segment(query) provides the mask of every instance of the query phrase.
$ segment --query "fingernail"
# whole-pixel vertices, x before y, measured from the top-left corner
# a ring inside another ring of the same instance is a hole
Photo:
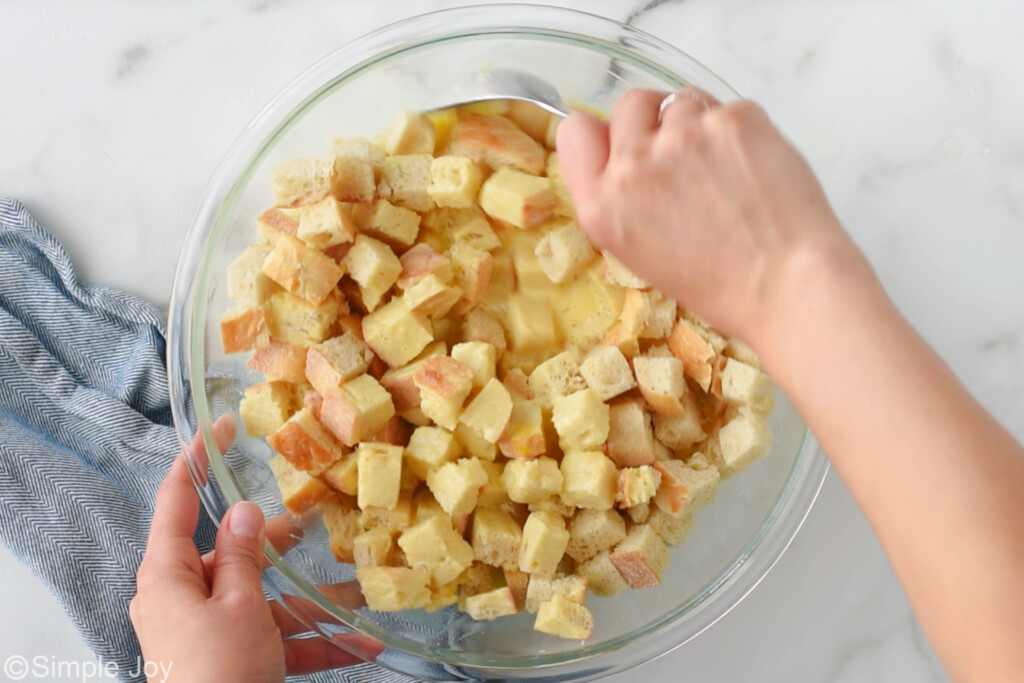
[[[258,506],[252,502],[244,501],[237,504],[231,509],[228,522],[228,527],[232,534],[246,538],[254,538],[258,536],[263,526],[263,516]]]

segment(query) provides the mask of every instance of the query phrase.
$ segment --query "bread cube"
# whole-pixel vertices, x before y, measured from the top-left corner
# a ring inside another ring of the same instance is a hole
[[[709,342],[700,335],[697,329],[689,320],[680,319],[676,321],[668,340],[668,346],[673,355],[680,359],[684,365],[684,373],[690,377],[706,392],[710,389],[712,372],[711,361],[715,355],[715,351]]]
[[[535,252],[540,266],[549,279],[555,283],[567,282],[583,271],[596,255],[588,239],[575,223],[572,223],[556,228],[544,236],[537,245]]]
[[[357,535],[353,540],[353,556],[357,568],[370,567],[385,567],[392,545],[392,536],[385,528],[374,528]]]
[[[581,374],[575,354],[571,351],[563,351],[538,365],[529,376],[529,385],[544,408],[552,408],[557,398],[569,395],[585,389],[587,385]]]
[[[465,453],[473,456],[485,461],[492,461],[496,459],[497,453],[497,446],[484,438],[475,430],[460,422],[455,429],[455,435]]]
[[[415,494],[412,503],[413,515],[411,520],[413,524],[418,524],[436,515],[441,515],[451,523],[451,519],[443,510],[433,495],[428,489],[424,489]]]
[[[670,335],[676,320],[677,304],[674,300],[665,296],[655,289],[643,293],[647,308],[647,314],[644,320],[643,328],[640,333],[640,338],[665,339]]]
[[[317,503],[331,495],[331,489],[319,480],[305,472],[298,470],[286,459],[280,455],[275,455],[268,462],[279,488],[284,506],[295,515],[301,515],[310,509]]]
[[[424,314],[411,311],[401,298],[395,298],[377,310],[364,317],[362,323],[363,338],[377,356],[393,368],[404,365],[417,356],[433,339],[433,331],[428,317]]]
[[[392,612],[426,607],[431,598],[430,584],[430,574],[425,569],[402,567],[368,567],[357,567],[356,576],[367,605],[370,609],[385,612]]]
[[[441,156],[431,160],[431,182],[427,192],[438,206],[451,207],[472,207],[483,180],[483,174],[479,166],[468,156]]]
[[[254,437],[266,436],[280,429],[297,407],[297,400],[293,385],[280,381],[271,381],[250,386],[245,391],[239,405],[240,414],[245,425],[247,435]]]
[[[453,462],[448,462],[435,469],[428,472],[426,478],[427,485],[442,508],[452,519],[471,513],[476,506],[480,489],[487,483],[487,475],[477,458],[464,458]]]
[[[623,336],[628,337],[635,336],[639,338],[662,339],[669,336],[676,318],[677,307],[675,302],[655,290],[647,291],[627,289],[620,318],[620,323],[623,329]]]
[[[327,196],[331,191],[335,175],[334,155],[327,155],[322,157],[312,158],[295,158],[275,164],[272,171],[273,189],[277,206],[287,207],[313,203]]]
[[[593,629],[593,616],[587,608],[560,595],[556,594],[548,601],[541,603],[537,610],[537,616],[533,627],[536,631],[570,640],[586,640],[591,636]]]
[[[502,476],[505,464],[492,461],[481,460],[480,463],[487,475],[487,481],[481,489],[478,497],[477,508],[491,508],[506,507],[511,504],[506,491],[502,482]]]
[[[609,551],[605,550],[577,565],[577,573],[586,579],[589,590],[596,595],[602,597],[610,597],[620,593],[628,588],[629,584],[619,571],[615,564],[611,560]]]
[[[421,399],[420,408],[427,416],[440,426],[451,431],[456,428],[463,403],[472,389],[472,373],[467,367],[450,357],[443,356],[428,359],[413,377],[416,386],[420,389]]]
[[[528,512],[545,511],[551,511],[566,519],[570,518],[575,513],[576,508],[563,502],[559,495],[554,495],[539,502],[527,504],[527,508]],[[559,571],[564,571],[561,567]]]
[[[292,383],[302,383],[306,381],[305,364],[308,350],[304,347],[277,341],[271,341],[267,345],[258,347],[254,350],[247,363],[248,367],[262,373],[272,380],[280,380]]]
[[[759,370],[763,370],[760,360],[754,350],[740,339],[732,337],[727,339],[724,351],[728,356],[753,367]]]
[[[405,208],[420,212],[428,211],[434,207],[434,203],[429,194],[428,189],[431,183],[431,168],[432,158],[431,154],[406,154],[386,157],[381,166],[381,179],[376,188],[379,196]]]
[[[423,114],[433,125],[435,130],[435,143],[434,152],[437,153],[446,148],[450,141],[451,133],[458,121],[458,110],[452,107],[441,109],[436,109],[428,111]]]
[[[566,396],[559,396],[553,400],[552,422],[558,434],[560,447],[564,450],[584,450],[596,448],[604,444],[609,435],[609,408],[592,389],[587,388]]]
[[[458,579],[448,584],[432,589],[430,600],[424,609],[429,613],[457,604],[459,596],[458,594],[459,584]]]
[[[473,430],[485,440],[492,444],[497,443],[510,419],[513,408],[512,399],[507,389],[497,379],[492,377],[480,392],[466,407],[459,418],[459,422]]]
[[[360,232],[400,249],[410,247],[415,241],[418,235],[421,221],[419,214],[412,210],[394,205],[385,199],[379,199],[371,205],[353,205],[352,217]]]
[[[530,513],[523,528],[521,544],[518,557],[519,569],[524,572],[544,577],[552,576],[563,556],[570,537],[562,517],[556,513],[548,511],[538,511]]]
[[[227,271],[227,291],[230,298],[243,308],[250,308],[259,306],[270,296],[277,285],[262,273],[263,264],[273,245],[262,242],[248,245],[245,251],[229,264]]]
[[[757,367],[733,358],[727,358],[721,373],[721,388],[723,398],[735,404],[749,405],[756,410],[763,412],[771,409],[771,399],[772,385],[767,375]]]
[[[547,578],[536,576],[531,576],[528,586],[525,605],[526,611],[533,613],[537,611],[541,604],[550,600],[557,595],[581,606],[585,603],[587,591],[587,583],[585,578],[577,575],[571,575],[562,577]]]
[[[724,474],[730,475],[747,467],[765,455],[771,449],[772,435],[763,418],[757,414],[746,410],[741,411],[722,427],[718,435]]]
[[[471,565],[474,559],[473,549],[452,526],[448,516],[435,514],[417,522],[402,533],[398,540],[398,544],[403,550],[411,567],[425,567],[430,574],[432,587],[439,587],[452,581]]]
[[[369,506],[363,509],[360,514],[360,523],[363,530],[382,529],[392,536],[404,531],[410,526],[412,518],[412,499],[409,491],[400,491],[397,504],[392,508]]]
[[[261,214],[257,218],[257,231],[269,250],[282,235],[297,237],[298,226],[301,209],[272,207]]]
[[[303,299],[314,305],[319,304],[332,292],[344,273],[343,269],[332,259],[324,255],[321,251],[308,247],[298,239],[282,236],[268,255],[263,266],[263,274],[290,293]]]
[[[339,305],[336,298],[330,297],[315,305],[286,292],[277,292],[265,303],[266,325],[272,339],[294,345],[307,347],[312,346],[324,340],[330,327],[338,316]]]
[[[622,512],[626,515],[633,524],[640,524],[647,523],[651,513],[652,503],[643,503],[638,505],[634,505],[627,508],[623,508]]]
[[[329,389],[333,389],[367,371],[373,358],[372,350],[357,336],[347,331],[340,335],[329,339],[310,348],[307,353],[305,365],[305,377],[320,394],[326,394]]]
[[[557,153],[553,152],[548,155],[546,166],[546,175],[551,181],[552,191],[556,198],[556,206],[554,211],[555,215],[564,217],[575,218],[575,210],[571,196],[564,182]]]
[[[339,201],[364,204],[373,202],[376,196],[376,171],[383,163],[383,151],[368,141],[355,138],[339,141],[334,147],[334,177],[330,191]]]
[[[269,343],[266,318],[263,308],[259,307],[244,309],[233,309],[225,313],[220,320],[220,326],[223,349],[227,354],[251,350],[256,347]]]
[[[640,347],[638,333],[621,319],[608,329],[600,341],[601,345],[617,347],[626,358],[633,358],[640,354]]]
[[[587,509],[608,510],[615,504],[619,475],[615,464],[600,451],[569,450],[564,455],[560,467],[563,477],[563,484],[561,492],[561,500],[567,505]]]
[[[473,386],[478,389],[484,387],[489,381],[495,377],[496,371],[497,350],[492,344],[479,341],[456,343],[451,350],[451,356],[471,370],[473,377]]]
[[[310,410],[303,408],[292,415],[282,427],[267,437],[268,444],[276,451],[286,458],[293,466],[314,476],[319,474],[344,455],[343,447],[334,438],[314,417]]]
[[[504,510],[489,508],[479,508],[474,512],[471,538],[474,554],[477,560],[493,566],[514,568],[518,567],[518,557],[522,536],[522,529],[512,516]]]
[[[344,260],[344,265],[352,279],[359,285],[359,290],[367,310],[372,313],[377,308],[384,296],[395,282],[402,271],[401,263],[392,250],[383,242],[364,235],[358,235],[351,250],[347,254]]]
[[[448,253],[454,272],[453,282],[461,289],[464,301],[456,308],[456,312],[465,312],[479,301],[487,287],[492,273],[493,259],[490,253],[476,248],[464,243],[456,243],[451,246]]]
[[[358,491],[358,455],[351,451],[335,462],[321,473],[320,478],[333,489],[349,496],[356,496]]]
[[[667,548],[658,534],[647,525],[642,524],[633,527],[628,533],[626,538],[610,553],[610,560],[632,588],[643,588],[659,585],[663,574],[668,565],[670,558]]]
[[[587,384],[602,400],[606,401],[627,391],[636,386],[636,382],[629,363],[618,347],[607,345],[598,345],[591,350],[580,365],[580,372]]]
[[[460,154],[464,154],[499,171],[509,167],[537,176],[544,171],[546,153],[544,148],[507,118],[497,115],[479,113],[470,113],[462,116],[452,132],[451,149]]]
[[[340,244],[350,243],[356,238],[356,227],[350,215],[334,197],[328,196],[315,203],[302,207],[299,212],[299,219],[295,236],[310,247],[322,250]]]
[[[520,503],[538,503],[561,492],[563,484],[563,476],[556,461],[544,455],[533,459],[519,459],[506,462],[502,476],[502,483],[511,500]]]
[[[356,448],[358,475],[358,488],[357,497],[359,506],[364,509],[371,506],[392,509],[398,504],[400,485],[403,448],[389,444],[364,442]]]
[[[427,315],[432,318],[444,317],[463,296],[463,291],[460,287],[447,284],[436,275],[430,274],[422,278],[405,290],[402,298],[410,310]]]
[[[467,597],[464,602],[464,611],[472,618],[476,620],[493,620],[499,617],[514,614],[518,611],[516,605],[514,597],[510,588],[506,586]]]
[[[508,101],[508,110],[505,115],[522,130],[539,143],[543,145],[550,120],[554,115],[538,106],[524,101]]]
[[[655,459],[654,441],[650,417],[641,401],[627,400],[610,406],[609,419],[609,433],[607,445],[608,456],[620,467],[635,467],[652,464]]]
[[[683,362],[674,357],[653,357],[644,355],[633,359],[633,365],[638,385],[642,394],[655,413],[668,416],[679,416],[687,413],[681,399],[687,390],[684,374]]]
[[[382,429],[395,414],[391,396],[371,375],[363,374],[337,387],[331,387],[325,390],[321,407],[321,420],[324,426],[344,444],[351,446],[372,436]]]
[[[465,611],[465,600],[474,595],[478,595],[502,587],[502,570],[475,560],[458,578],[454,583],[458,585],[458,603],[460,611]]]
[[[331,150],[336,156],[368,161],[372,168],[380,168],[387,153],[380,145],[365,138],[359,137],[332,138],[331,145]]]
[[[442,342],[435,342],[430,344],[410,363],[400,367],[388,369],[380,378],[381,385],[390,392],[397,412],[401,414],[419,406],[420,402],[420,392],[414,381],[414,375],[426,362],[429,358],[446,355],[447,351],[446,345]]]
[[[496,348],[496,354],[500,357],[507,347],[505,331],[501,323],[491,313],[478,309],[472,309],[463,317],[460,332],[460,338],[462,342],[481,341],[489,343]]]
[[[401,273],[397,283],[399,288],[406,289],[410,287],[427,275],[433,274],[443,281],[449,282],[453,276],[453,272],[449,258],[440,254],[429,245],[425,243],[418,243],[403,253],[399,260],[402,267]]]
[[[687,515],[700,508],[705,506],[714,500],[721,477],[719,471],[714,467],[696,470],[676,460],[655,462],[653,466],[661,475],[661,482],[653,499],[658,508],[664,512],[676,517]]]
[[[407,445],[411,432],[409,426],[398,414],[393,414],[383,426],[370,437],[370,441],[386,443],[403,447]],[[372,364],[370,373],[374,372]],[[377,359],[377,363],[384,364]],[[373,373],[369,375],[373,378]]]
[[[658,441],[675,452],[680,452],[705,439],[707,435],[701,426],[699,410],[688,393],[683,399],[684,412],[678,416],[655,415],[653,419],[653,426],[655,435]]]
[[[657,492],[661,482],[661,473],[649,465],[632,468],[624,468],[619,473],[617,501],[622,508],[631,508],[647,504]]]
[[[515,396],[512,400],[512,410],[509,421],[504,432],[498,441],[498,445],[503,454],[509,458],[532,458],[546,453],[547,449],[541,405],[538,401],[525,399]]]
[[[463,220],[454,225],[447,231],[452,243],[461,243],[485,251],[492,251],[501,246],[501,241],[494,231],[486,217],[481,213],[473,212]]]
[[[433,153],[435,146],[435,131],[433,123],[426,117],[419,113],[407,110],[400,113],[389,125],[385,133],[385,151],[390,155]]]
[[[507,372],[503,380],[503,383],[513,396],[515,398],[520,398],[530,400],[534,399],[535,395],[529,384],[529,377],[519,368],[513,368]]]
[[[578,562],[586,561],[601,552],[611,549],[626,537],[626,529],[624,519],[614,510],[581,509],[575,513],[569,523],[570,539],[566,551],[568,555]]]
[[[682,543],[691,531],[695,521],[695,516],[691,514],[680,516],[671,515],[655,507],[647,519],[647,525],[657,533],[667,546],[676,546]]]
[[[650,285],[631,271],[608,251],[602,251],[603,261],[603,266],[602,275],[605,281],[628,289],[635,289],[639,290],[648,289]]]
[[[453,461],[459,456],[460,446],[450,431],[434,426],[421,426],[414,429],[405,452],[408,467],[422,479],[426,480],[428,474],[445,464]]]
[[[482,185],[478,198],[480,206],[488,216],[511,224],[522,229],[529,229],[541,223],[552,215],[557,202],[549,179],[527,174],[509,167],[502,167],[493,173]]]
[[[334,495],[321,500],[316,506],[328,533],[328,544],[337,561],[344,563],[352,563],[354,559],[354,540],[362,531],[359,522],[359,512],[351,498]]]
[[[545,139],[545,145],[550,149],[555,149],[557,142],[557,131],[562,119],[557,116],[552,116],[549,122],[547,133]]]
[[[516,291],[542,297],[550,295],[551,289],[551,282],[541,266],[535,252],[546,224],[533,231],[505,230],[503,236],[513,257],[513,265]]]

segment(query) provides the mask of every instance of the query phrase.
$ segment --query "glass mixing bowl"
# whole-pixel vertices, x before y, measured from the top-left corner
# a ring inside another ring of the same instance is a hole
[[[375,136],[402,109],[427,110],[458,100],[459,87],[491,67],[512,68],[535,74],[557,88],[566,101],[606,112],[623,92],[636,87],[671,91],[693,83],[726,102],[738,95],[710,71],[675,48],[640,31],[606,19],[574,11],[526,5],[490,5],[437,12],[390,25],[337,50],[303,73],[260,111],[236,141],[213,176],[196,213],[177,268],[171,308],[168,356],[175,421],[204,504],[217,521],[231,504],[244,498],[259,503],[268,519],[284,512],[279,492],[267,464],[272,452],[264,440],[240,435],[223,454],[213,440],[212,421],[221,414],[236,414],[244,387],[263,379],[246,366],[246,354],[224,355],[219,338],[219,316],[230,307],[226,292],[226,266],[256,238],[255,218],[271,201],[271,166],[284,159],[322,154],[335,136]],[[376,613],[361,606],[352,566],[334,561],[320,517],[312,514],[286,545],[267,545],[266,587],[316,632],[328,637],[351,632],[366,634],[386,646],[377,663],[425,680],[580,680],[606,675],[654,658],[694,638],[735,606],[767,573],[793,537],[810,508],[828,467],[793,406],[780,394],[769,424],[775,439],[771,453],[748,470],[723,483],[713,504],[699,512],[691,536],[672,552],[672,562],[660,586],[605,599],[589,597],[587,604],[596,617],[593,636],[585,642],[564,641],[532,631],[532,614],[478,623],[451,608],[436,612]],[[355,639],[343,647],[367,656]]]

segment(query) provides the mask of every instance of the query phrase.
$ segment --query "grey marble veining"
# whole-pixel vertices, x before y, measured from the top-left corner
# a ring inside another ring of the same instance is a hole
[[[626,21],[680,47],[720,75],[744,96],[756,99],[811,161],[845,225],[868,255],[898,305],[973,392],[1019,439],[1024,437],[1024,143],[1020,130],[1024,115],[1024,44],[1019,39],[1024,5],[1009,0],[861,2],[857,0],[565,0],[557,3]],[[166,307],[178,251],[204,185],[231,141],[262,104],[305,67],[344,42],[397,18],[459,4],[445,0],[390,2],[267,0],[215,3],[54,2],[0,4],[0,79],[6,95],[0,139],[0,193],[18,195],[68,248],[85,280],[123,287]],[[638,670],[612,679],[623,683],[637,679],[792,683],[890,681],[913,683],[945,680],[870,529],[840,482],[831,474],[813,512],[779,565],[746,600],[698,639]],[[83,658],[85,649],[44,590],[3,551],[0,561],[0,661],[12,654]]]

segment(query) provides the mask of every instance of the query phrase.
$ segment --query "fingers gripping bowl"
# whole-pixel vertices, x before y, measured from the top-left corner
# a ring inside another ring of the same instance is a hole
[[[400,110],[428,111],[460,100],[460,87],[491,68],[511,68],[533,73],[556,87],[567,102],[605,112],[625,90],[638,87],[673,91],[686,84],[698,85],[725,102],[737,97],[726,85],[692,59],[656,39],[613,22],[577,12],[529,6],[491,6],[439,12],[392,25],[336,51],[299,77],[257,115],[217,169],[197,212],[179,264],[172,303],[168,356],[175,423],[184,443],[199,437],[209,459],[190,458],[190,465],[208,511],[219,520],[231,503],[245,498],[259,503],[268,519],[285,511],[268,461],[274,454],[264,439],[247,437],[243,428],[232,447],[222,454],[216,447],[211,426],[218,415],[237,412],[245,388],[264,379],[246,365],[246,354],[225,355],[220,338],[219,317],[232,306],[227,293],[226,268],[255,238],[255,221],[272,197],[272,168],[277,162],[320,154],[335,136],[361,136],[373,139]],[[354,589],[355,567],[334,560],[320,516],[304,516],[292,538],[268,547],[267,587],[312,629],[326,636],[360,631],[386,645],[377,663],[428,680],[524,679],[575,680],[609,674],[651,659],[691,639],[726,613],[759,582],[785,549],[812,504],[827,466],[792,406],[779,394],[768,424],[774,438],[770,453],[744,473],[722,484],[713,503],[700,511],[691,535],[674,552],[660,586],[586,601],[594,616],[594,631],[586,641],[560,640],[534,631],[531,613],[480,622],[452,610],[383,613],[367,609]]]

